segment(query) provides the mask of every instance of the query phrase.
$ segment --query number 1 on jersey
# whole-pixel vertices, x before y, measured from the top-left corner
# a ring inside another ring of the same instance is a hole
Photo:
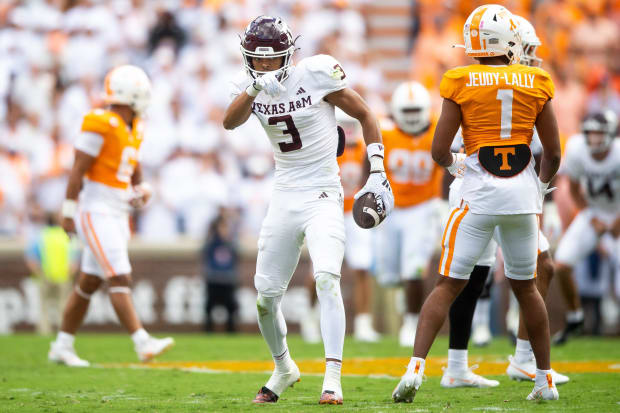
[[[503,139],[507,139],[511,138],[512,120],[513,89],[498,89],[497,94],[497,100],[501,100],[501,114],[500,137]]]

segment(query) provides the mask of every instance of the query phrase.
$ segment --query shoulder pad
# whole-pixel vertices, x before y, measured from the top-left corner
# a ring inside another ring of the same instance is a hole
[[[102,134],[107,132],[112,129],[118,127],[118,119],[114,116],[108,111],[101,109],[94,109],[85,115],[83,120],[82,127],[82,131],[94,132]]]
[[[316,55],[302,60],[301,64],[309,71],[315,73],[321,73],[327,75],[335,80],[341,80],[346,77],[345,73],[339,62],[336,59],[329,55]]]

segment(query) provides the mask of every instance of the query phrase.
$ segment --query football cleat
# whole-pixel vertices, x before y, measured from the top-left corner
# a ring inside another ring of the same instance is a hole
[[[473,330],[472,335],[472,341],[475,346],[482,347],[487,346],[491,342],[492,336],[488,325],[476,325]]]
[[[319,403],[320,404],[342,405],[343,403],[343,399],[341,395],[336,394],[336,392],[328,390],[324,390],[320,398]]]
[[[292,387],[295,383],[300,381],[300,373],[299,369],[295,363],[291,360],[288,371],[284,372],[280,372],[276,369],[272,374],[270,378],[263,388],[268,390],[274,393],[278,397],[282,394],[287,387]],[[257,403],[256,399],[258,399],[261,393],[262,389],[257,395],[255,401]]]
[[[412,403],[417,391],[420,387],[423,379],[423,368],[420,368],[420,364],[419,360],[416,364],[415,368],[407,370],[394,390],[392,394],[392,398],[395,403],[405,402],[406,403]]]
[[[263,386],[259,391],[255,397],[253,401],[253,403],[257,404],[270,403],[275,403],[280,398],[276,394],[267,388],[268,387]]]
[[[490,380],[474,373],[473,370],[477,368],[477,365],[472,365],[468,370],[454,372],[444,367],[444,373],[440,382],[441,386],[446,388],[469,387],[486,388],[491,387],[495,387],[499,385],[499,381],[495,380]]]
[[[154,358],[162,354],[171,348],[175,343],[173,338],[169,337],[161,339],[150,337],[141,344],[135,346],[135,350],[141,362],[148,362]]]
[[[566,343],[569,337],[581,335],[583,329],[584,321],[582,320],[578,322],[567,322],[566,327],[562,330],[556,333],[553,337],[552,341],[554,345],[562,345]]]
[[[547,382],[543,386],[537,387],[535,386],[531,393],[527,396],[526,400],[559,400],[559,394],[555,385],[552,378],[552,374],[547,374]]]
[[[86,360],[84,360],[78,357],[73,347],[62,346],[55,341],[51,343],[50,350],[48,354],[48,361],[54,362],[65,365],[71,367],[89,367],[90,363]]]
[[[535,381],[536,363],[534,357],[524,363],[518,363],[513,356],[509,356],[510,363],[506,371],[507,375],[513,380],[522,381],[522,380],[531,381]],[[551,372],[554,385],[558,385],[567,383],[570,380],[569,377],[561,374],[552,369]]]

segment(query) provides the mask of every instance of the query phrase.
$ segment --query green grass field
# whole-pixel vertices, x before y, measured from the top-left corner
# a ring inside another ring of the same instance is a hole
[[[532,383],[510,381],[505,375],[493,376],[502,383],[495,389],[444,389],[439,386],[439,376],[430,377],[422,386],[413,404],[393,404],[390,395],[399,378],[352,376],[343,377],[344,406],[321,406],[317,404],[321,389],[322,376],[302,374],[302,381],[293,388],[286,391],[276,405],[253,406],[251,402],[255,393],[265,382],[269,375],[265,373],[201,373],[176,369],[116,368],[104,365],[112,363],[136,363],[131,340],[126,335],[98,334],[79,335],[75,345],[79,355],[98,367],[74,369],[49,363],[46,358],[50,338],[22,334],[0,337],[0,412],[89,412],[94,411],[117,412],[227,412],[257,410],[300,412],[333,409],[344,411],[381,411],[402,410],[421,412],[447,411],[452,412],[487,411],[620,412],[620,339],[575,339],[563,347],[552,349],[552,360],[582,362],[602,360],[615,362],[611,371],[598,373],[568,373],[572,381],[559,388],[560,400],[556,402],[526,402],[525,398],[532,388]],[[222,336],[190,335],[175,335],[178,344],[169,352],[161,357],[159,361],[269,360],[268,351],[261,337],[256,335]],[[377,358],[410,357],[410,350],[398,347],[396,341],[387,339],[377,344],[360,344],[348,339],[345,345],[345,364],[347,358]],[[470,349],[470,359],[503,360],[514,350],[507,340],[499,338],[485,349]],[[295,361],[322,358],[322,345],[304,344],[297,335],[289,338],[289,346]],[[447,339],[441,338],[434,345],[430,356],[443,357],[447,355]]]

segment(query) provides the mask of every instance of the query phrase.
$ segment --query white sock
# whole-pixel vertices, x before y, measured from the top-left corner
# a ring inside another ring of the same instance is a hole
[[[403,324],[411,324],[415,326],[417,326],[419,315],[420,314],[414,313],[405,313],[403,317]]]
[[[575,323],[583,321],[584,317],[583,309],[579,309],[574,311],[568,311],[566,315],[566,319],[568,322]]]
[[[549,380],[551,380],[551,374],[552,370],[541,370],[537,368],[536,370],[535,377],[535,387],[540,387],[548,385],[548,380],[547,375],[549,375]]]
[[[259,293],[257,301],[258,321],[260,330],[267,344],[276,363],[276,367],[285,367],[287,362],[290,358],[286,341],[287,327],[281,309],[281,304],[282,296],[272,297],[267,297],[263,296]],[[281,359],[282,363],[278,363],[278,359]]]
[[[62,331],[58,331],[56,342],[64,347],[73,347],[75,338],[75,336],[71,334]]]
[[[421,374],[423,374],[425,366],[425,359],[416,357],[411,357],[410,361],[407,368],[407,372],[411,372],[416,373],[416,371]]]
[[[340,277],[327,273],[320,273],[315,277],[317,295],[320,305],[320,320],[321,334],[323,339],[325,352],[325,358],[330,358],[338,360],[342,360],[346,323],[344,306],[340,288]]]
[[[490,313],[490,307],[491,301],[488,297],[484,299],[479,299],[477,302],[472,323],[474,326],[481,325],[485,325],[488,327],[490,323],[489,319]]]
[[[277,371],[289,371],[292,360],[289,353],[288,348],[283,354],[276,356],[272,356],[274,361],[275,367]]]
[[[534,358],[533,351],[530,342],[527,340],[517,339],[515,350],[515,361],[518,363],[525,363],[529,361]]]
[[[322,388],[322,392],[328,390],[336,392],[337,395],[342,396],[341,381],[341,371],[342,363],[335,361],[327,361],[323,385]]]
[[[141,328],[137,330],[130,336],[133,341],[135,345],[140,345],[144,343],[150,337],[146,330],[142,328]]]
[[[468,366],[468,350],[464,350],[448,349],[448,370],[454,372],[461,372],[467,370]]]

